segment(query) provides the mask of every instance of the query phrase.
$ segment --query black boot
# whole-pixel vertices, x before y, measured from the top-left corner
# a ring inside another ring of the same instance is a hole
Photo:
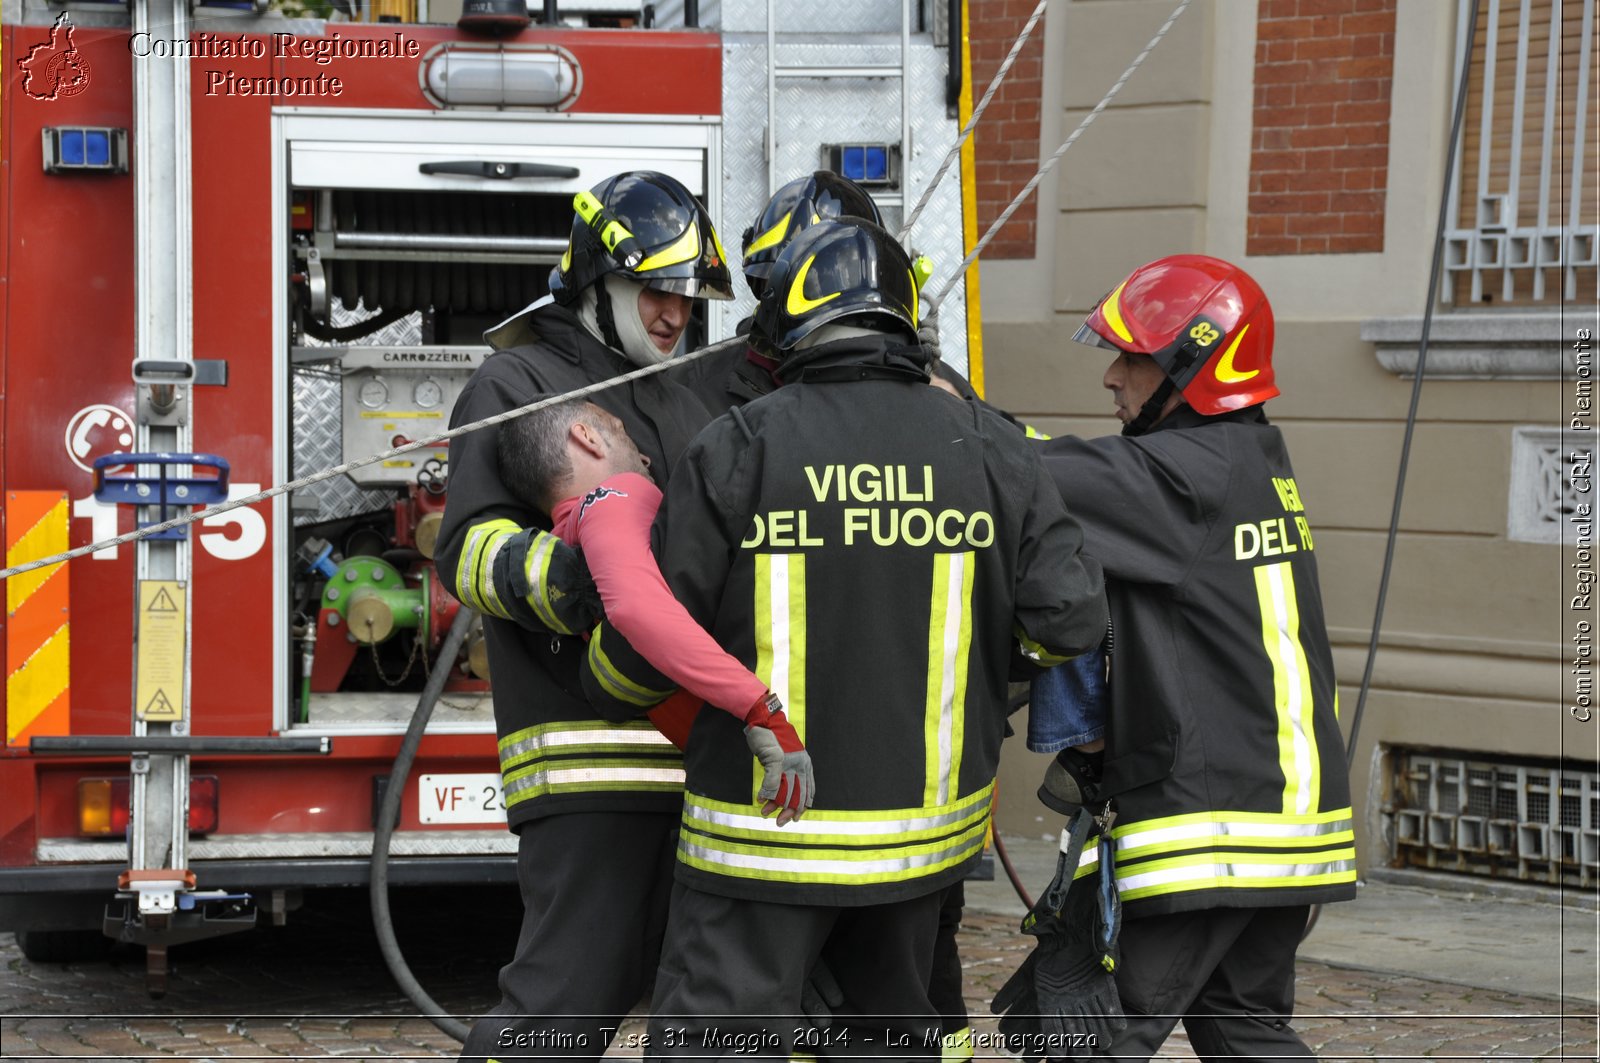
[[[1043,781],[1038,791],[1040,801],[1053,810],[1070,816],[1081,807],[1096,802],[1098,798],[1104,757],[1103,751],[1087,753],[1068,747],[1060,752],[1048,767]]]

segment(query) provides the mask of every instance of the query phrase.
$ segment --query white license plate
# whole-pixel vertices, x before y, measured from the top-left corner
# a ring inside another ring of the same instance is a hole
[[[424,825],[503,824],[507,821],[499,773],[463,773],[459,774],[423,774],[418,782],[419,819]]]

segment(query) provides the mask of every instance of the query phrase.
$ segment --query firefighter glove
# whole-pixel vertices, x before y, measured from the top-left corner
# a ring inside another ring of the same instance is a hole
[[[589,630],[605,616],[600,598],[581,553],[550,532],[529,527],[511,537],[495,559],[495,577],[497,589],[506,588],[513,599],[527,604],[539,626],[555,634],[570,635]]]
[[[778,811],[777,823],[781,827],[800,817],[813,801],[815,784],[811,759],[793,726],[787,719],[777,696],[769,692],[748,712],[744,732],[748,748],[760,763],[764,774],[757,796],[762,802],[763,815]]]
[[[1004,1015],[1000,1027],[1009,1047],[1027,1059],[1068,1059],[1093,1055],[1097,1048],[1103,1051],[1126,1022],[1113,976],[1119,957],[1120,908],[1114,881],[1114,856],[1110,843],[1102,832],[1098,873],[1075,878],[1083,845],[1096,817],[1081,807],[1069,824],[1054,878],[1023,922],[1022,929],[1040,938],[1037,947],[994,999],[992,1011]]]

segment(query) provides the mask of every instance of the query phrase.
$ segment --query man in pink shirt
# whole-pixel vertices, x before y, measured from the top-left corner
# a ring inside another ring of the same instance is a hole
[[[663,495],[649,475],[648,464],[618,418],[592,403],[566,402],[516,419],[500,427],[497,455],[501,480],[520,502],[551,517],[553,533],[583,553],[608,622],[659,671],[688,695],[671,699],[648,713],[661,731],[681,746],[701,700],[744,721],[746,742],[765,770],[759,794],[765,813],[777,812],[780,826],[798,818],[811,803],[814,787],[811,760],[778,699],[757,676],[722,649],[675,599],[662,576],[651,549],[651,527]],[[659,703],[666,692],[639,688],[641,707]],[[608,667],[598,642],[590,641],[591,666]]]

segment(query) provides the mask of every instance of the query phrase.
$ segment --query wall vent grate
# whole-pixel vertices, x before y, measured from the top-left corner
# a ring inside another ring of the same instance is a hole
[[[1600,883],[1600,769],[1549,762],[1499,762],[1454,755],[1395,749],[1390,752],[1392,796],[1386,810],[1394,865],[1536,883],[1593,888]]]

